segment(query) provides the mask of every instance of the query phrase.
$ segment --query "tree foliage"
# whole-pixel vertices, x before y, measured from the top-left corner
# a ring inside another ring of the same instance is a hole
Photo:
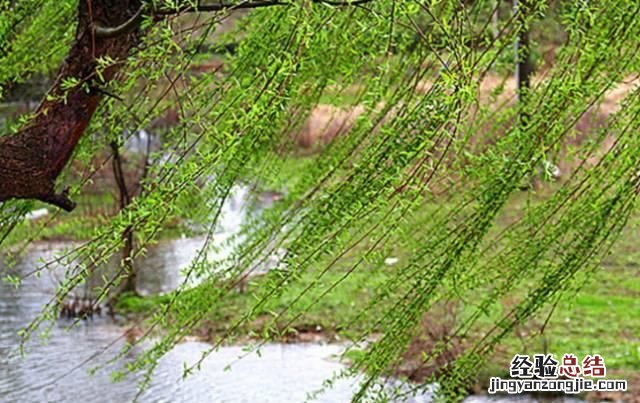
[[[605,94],[639,68],[640,4],[624,0],[524,2],[521,18],[503,17],[494,39],[490,27],[493,2],[446,0],[380,0],[347,5],[297,0],[244,13],[234,30],[214,39],[241,38],[235,54],[226,56],[223,68],[201,74],[189,74],[201,46],[209,41],[219,24],[234,13],[234,6],[215,12],[192,13],[198,6],[188,2],[150,2],[156,10],[166,9],[168,16],[143,15],[141,40],[124,60],[97,59],[98,70],[123,62],[114,80],[105,82],[105,97],[74,153],[71,163],[81,175],[65,170],[57,183],[70,185],[70,198],[78,196],[92,179],[94,162],[113,141],[119,144],[173,107],[180,121],[162,133],[162,150],[155,153],[140,194],[122,211],[96,230],[90,239],[57,258],[68,263],[67,277],[47,307],[23,333],[25,343],[34,332],[46,331],[65,295],[122,247],[122,233],[132,227],[138,238],[138,256],[175,218],[204,224],[208,241],[188,270],[188,277],[203,281],[196,289],[180,288],[151,320],[166,331],[161,339],[124,372],[152,371],[159,358],[223,304],[236,282],[279,247],[287,250],[283,269],[269,272],[252,305],[211,350],[232,339],[241,325],[260,315],[270,315],[265,340],[285,331],[292,321],[341,284],[323,281],[342,261],[340,280],[355,272],[380,271],[390,251],[403,250],[407,254],[375,291],[375,304],[344,319],[344,329],[358,323],[363,332],[352,337],[358,343],[375,333],[381,335],[351,367],[367,375],[357,399],[365,398],[370,387],[397,364],[425,314],[444,301],[456,301],[464,306],[454,334],[470,341],[462,354],[437,374],[441,393],[457,397],[507,334],[543,311],[561,293],[569,291],[605,256],[635,207],[638,187],[640,104],[637,91],[630,92],[619,110],[575,152],[576,165],[563,183],[547,187],[548,196],[529,204],[518,221],[496,234],[495,223],[511,198],[543,162],[559,154],[576,134],[576,122],[602,102]],[[291,151],[291,137],[323,99],[349,94],[350,104],[365,107],[352,126],[311,159],[281,202],[243,227],[243,240],[229,257],[215,262],[207,258],[217,246],[215,229],[222,204],[235,184],[248,178],[263,180],[278,175]],[[70,21],[78,6],[76,1],[27,0],[4,3],[0,17],[0,82],[8,86],[59,64],[70,44]],[[481,99],[480,80],[493,72],[513,71],[513,42],[523,29],[534,29],[548,14],[552,6],[567,37],[557,51],[555,63],[528,90],[523,103],[503,102],[498,90],[489,101]],[[27,200],[8,200],[0,206],[1,239],[5,242],[34,202]],[[315,279],[300,296],[278,312],[267,311],[268,305],[305,274]],[[124,274],[106,279],[98,301],[106,299],[123,279]],[[595,163],[590,162],[607,135],[616,141]],[[37,231],[14,247],[18,254],[39,236]],[[423,359],[435,360],[451,340],[444,341]],[[506,311],[500,303],[506,296],[517,302]],[[71,92],[79,85],[72,77],[64,77]],[[33,274],[45,270],[53,262],[44,262]],[[30,117],[15,125],[15,131],[28,124]],[[516,117],[526,113],[525,123]]]

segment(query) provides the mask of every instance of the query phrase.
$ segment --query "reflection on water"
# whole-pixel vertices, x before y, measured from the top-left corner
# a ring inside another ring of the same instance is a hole
[[[175,371],[167,371],[161,376],[154,379],[154,384],[145,393],[142,400],[156,401],[205,402],[304,402],[309,394],[322,389],[323,382],[341,371],[344,366],[331,357],[342,352],[341,346],[308,344],[296,345],[271,344],[260,349],[260,358],[255,353],[237,360],[243,353],[242,347],[226,347],[215,353],[203,363],[201,370],[181,383]],[[325,402],[349,402],[359,384],[357,379],[338,379],[330,389],[323,390],[314,401]],[[179,369],[184,358],[192,362],[200,357],[201,350],[209,346],[196,343],[187,343],[178,346],[163,364]],[[225,372],[225,368],[230,363],[234,364]],[[414,401],[427,401],[423,399]]]
[[[18,342],[17,331],[38,314],[42,305],[50,298],[55,280],[54,275],[44,275],[40,278],[28,277],[19,290],[7,284],[0,284],[0,402],[75,402],[80,401],[103,402],[130,402],[138,393],[138,379],[129,378],[117,384],[111,382],[111,373],[118,367],[110,365],[91,376],[87,371],[93,366],[103,363],[114,357],[123,345],[123,330],[111,318],[99,317],[68,329],[71,320],[60,320],[45,344],[37,342],[30,344],[26,357],[22,358],[15,352]],[[178,346],[161,360],[150,386],[140,397],[141,402],[301,402],[344,367],[334,358],[343,348],[336,345],[305,344],[291,345],[271,344],[261,348],[260,355],[250,354],[238,361],[243,352],[242,347],[225,347],[214,353],[204,361],[201,370],[182,381],[183,363],[194,364],[211,345],[189,341]],[[167,243],[153,255],[157,265],[169,274],[171,266],[177,269],[183,262],[181,253],[191,241],[182,240],[175,244]],[[340,379],[329,389],[317,397],[318,402],[349,402],[358,385],[358,379]],[[50,249],[34,249],[14,268],[19,274],[32,270],[40,257],[51,257],[52,253]],[[467,403],[479,403],[491,401],[509,401],[534,402],[532,398],[500,398],[470,397]],[[134,359],[140,350],[135,350],[122,361],[117,361],[116,366]],[[418,402],[429,401],[429,394],[408,401]],[[163,261],[161,250],[169,251]],[[88,364],[75,368],[89,359]],[[230,363],[232,369],[224,371]],[[165,286],[160,280],[159,287]]]
[[[52,267],[39,278],[29,275],[18,290],[5,282],[0,283],[0,402],[124,402],[133,400],[138,393],[138,379],[131,377],[117,384],[111,381],[112,372],[133,359],[141,351],[139,346],[114,364],[109,363],[124,344],[123,330],[113,319],[103,316],[71,326],[72,320],[63,318],[57,322],[45,344],[36,340],[28,345],[26,357],[17,354],[19,339],[17,332],[39,314],[41,308],[52,296],[58,281],[62,279],[64,267],[57,265]],[[271,344],[260,348],[260,355],[250,354],[237,361],[243,353],[243,347],[225,347],[207,357],[199,371],[182,380],[183,363],[194,364],[211,345],[189,341],[179,345],[161,360],[150,385],[138,399],[144,402],[301,402],[345,367],[335,358],[343,349],[336,345],[300,344],[293,345]],[[161,242],[149,249],[145,257],[137,262],[140,272],[138,276],[139,291],[147,294],[167,292],[178,286],[182,281],[181,270],[187,266],[204,242],[204,237]],[[223,221],[216,232],[216,242],[233,236],[244,216],[246,193],[241,192],[224,207]],[[31,248],[11,271],[19,276],[33,271],[41,259],[48,260],[70,244],[48,243]],[[349,402],[358,385],[358,379],[339,379],[315,400],[323,402]],[[414,402],[430,401],[430,393],[409,399]],[[483,397],[473,397],[466,400],[471,403],[491,401]],[[91,376],[88,369],[103,363],[103,367]],[[504,398],[499,401],[516,401],[512,398]],[[0,273],[5,271],[0,262]],[[231,370],[224,370],[231,363]],[[528,398],[519,401],[535,401]]]
[[[19,341],[17,332],[38,314],[43,304],[51,298],[56,276],[45,274],[40,278],[28,277],[19,289],[4,283],[0,284],[0,400],[9,402],[26,401],[70,401],[75,393],[98,396],[108,378],[108,373],[102,376],[104,382],[95,382],[89,378],[85,371],[74,373],[70,376],[55,380],[86,359],[105,345],[119,336],[120,332],[107,318],[98,318],[90,323],[81,322],[78,326],[67,332],[63,329],[70,325],[72,321],[62,320],[53,328],[47,343],[43,344],[36,340],[29,347],[25,358],[19,357],[17,349]],[[25,256],[15,268],[16,273],[26,273],[36,265],[39,258],[50,254],[41,250],[35,250]],[[113,399],[119,399],[121,390],[113,387]]]
[[[92,320],[79,322],[74,327],[72,319],[59,319],[45,343],[35,342],[28,344],[26,357],[19,356],[17,349],[19,338],[17,332],[39,314],[42,307],[52,296],[56,286],[63,277],[65,267],[59,264],[50,266],[40,277],[27,276],[19,289],[5,283],[0,283],[0,400],[8,402],[77,401],[114,402],[131,401],[138,393],[138,379],[129,378],[114,386],[111,380],[112,372],[134,358],[138,350],[114,364],[109,363],[118,353],[124,344],[123,330],[112,318],[96,316]],[[342,347],[325,345],[267,345],[262,348],[260,357],[253,353],[234,363],[243,352],[242,347],[225,347],[211,355],[194,375],[182,380],[183,363],[194,363],[209,346],[203,343],[190,342],[179,345],[161,360],[150,386],[139,398],[144,402],[176,401],[195,402],[268,402],[303,401],[307,393],[317,391],[324,381],[344,367],[331,356],[340,352]],[[161,242],[150,248],[144,257],[136,262],[139,268],[138,281],[140,292],[150,294],[170,291],[182,282],[181,270],[186,268],[205,241],[203,237]],[[235,235],[245,213],[246,189],[240,189],[223,208],[222,220],[215,234],[215,241],[226,240]],[[43,261],[49,261],[71,245],[67,243],[48,243],[33,246],[10,271],[22,277],[33,271]],[[340,380],[318,400],[332,402],[348,401],[357,384],[356,380]],[[74,290],[74,295],[83,295],[91,286]],[[87,370],[98,365],[105,365],[91,376]],[[229,252],[223,249],[217,252],[221,256]],[[232,370],[225,371],[226,366],[233,363]]]
[[[0,285],[0,399],[4,402],[74,402],[78,401],[109,402],[131,401],[138,392],[137,380],[132,378],[114,385],[111,380],[111,372],[118,368],[111,365],[90,376],[87,371],[90,367],[106,362],[116,354],[123,345],[122,330],[111,318],[99,317],[70,328],[71,320],[60,320],[53,329],[46,344],[32,343],[25,358],[21,358],[16,351],[18,340],[16,331],[37,315],[42,305],[51,295],[52,276],[45,275],[38,279],[29,276],[18,290],[6,284]],[[330,378],[344,367],[332,357],[342,351],[341,346],[312,344],[292,345],[271,344],[262,347],[260,356],[251,354],[236,362],[243,352],[242,347],[225,347],[214,353],[205,361],[200,370],[185,380],[181,380],[183,363],[193,364],[210,345],[189,341],[178,346],[162,359],[150,386],[140,397],[141,402],[293,402],[304,401],[306,394],[318,390],[326,379]],[[317,397],[319,402],[348,402],[358,380],[338,380],[333,387]],[[32,250],[14,269],[19,273],[25,273],[35,265],[38,259],[51,253],[43,250]],[[73,371],[78,365],[88,360],[89,364]],[[123,361],[134,359],[135,351]],[[224,370],[231,363],[231,371]],[[124,365],[121,360],[115,365]]]
[[[145,256],[136,261],[137,275],[136,279],[138,292],[142,295],[164,294],[175,289],[181,285],[184,279],[183,270],[187,268],[196,254],[203,246],[205,238],[185,238],[169,241],[164,241],[149,248]]]
[[[20,357],[16,349],[19,341],[17,331],[38,315],[43,304],[51,298],[61,267],[54,267],[39,278],[27,277],[19,289],[5,283],[0,284],[0,400],[4,402],[78,401],[111,402],[131,401],[138,392],[138,379],[127,379],[115,386],[111,380],[111,372],[117,368],[110,364],[90,376],[87,370],[93,366],[106,363],[118,353],[124,342],[123,331],[111,318],[95,316],[93,320],[79,322],[77,326],[70,327],[72,319],[60,319],[45,343],[29,343],[26,357]],[[338,346],[304,345],[267,345],[261,349],[261,357],[251,354],[234,364],[234,360],[244,353],[241,347],[227,347],[215,352],[193,376],[181,381],[183,362],[194,363],[210,345],[190,341],[180,345],[162,359],[149,388],[141,396],[140,401],[147,402],[175,401],[196,402],[266,402],[303,401],[307,393],[319,389],[324,381],[343,367],[331,357],[342,350]],[[178,269],[189,261],[188,255],[199,247],[198,240],[180,240],[159,244],[147,257],[156,268],[163,268],[163,274],[157,276],[159,289],[169,289],[171,283],[176,283]],[[17,274],[26,274],[37,266],[39,260],[53,257],[65,244],[48,244],[30,250],[12,270]],[[355,381],[339,381],[320,401],[349,401]],[[123,361],[134,359],[135,351]],[[231,371],[224,371],[225,367],[233,363]],[[79,364],[90,362],[74,371]],[[115,365],[124,365],[121,360]]]
[[[161,294],[176,289],[185,280],[184,271],[203,247],[206,237],[196,237],[194,238],[185,238],[162,242],[149,248],[145,256],[136,261],[137,275],[137,291],[143,295]],[[249,215],[258,214],[264,209],[269,207],[278,196],[277,193],[266,192],[257,196],[255,200],[251,200],[250,189],[246,186],[235,186],[222,206],[216,229],[212,235],[210,242],[216,248],[207,250],[207,261],[214,262],[229,256],[232,252],[235,245],[243,240],[239,234],[242,223],[246,221]],[[259,274],[277,266],[283,256],[282,249],[264,259],[264,263],[252,271],[253,274]],[[191,284],[197,283],[197,279],[190,278]]]

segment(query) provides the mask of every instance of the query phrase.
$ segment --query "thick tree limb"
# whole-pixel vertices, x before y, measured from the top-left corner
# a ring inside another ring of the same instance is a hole
[[[137,29],[142,19],[145,7],[141,5],[133,16],[126,21],[122,24],[115,27],[105,27],[95,23],[93,23],[95,37],[103,39],[112,38],[126,34],[127,34]]]
[[[0,136],[0,202],[10,199],[37,199],[69,211],[76,207],[65,192],[56,192],[56,182],[85,131],[100,101],[106,94],[102,90],[86,90],[87,86],[78,86],[65,92],[61,87],[65,78],[74,78],[94,89],[113,79],[122,63],[116,63],[108,68],[102,74],[104,82],[99,82],[96,75],[97,58],[107,56],[118,61],[124,60],[138,43],[140,23],[148,6],[140,0],[79,0],[78,13],[78,23],[75,40],[51,90],[39,107],[33,120],[14,135]],[[218,3],[194,6],[186,5],[173,9],[147,11],[153,16],[158,17],[184,12],[210,12],[294,4],[289,1],[269,0],[248,0],[231,3]],[[315,3],[322,3],[334,6],[356,5],[370,2],[375,0],[310,0]]]
[[[123,60],[137,43],[138,36],[134,31],[114,37],[98,37],[93,30],[94,23],[117,27],[127,23],[140,9],[140,0],[79,0],[78,23],[75,40],[51,90],[39,107],[33,120],[16,134],[0,137],[0,201],[16,198],[41,200],[69,211],[76,206],[64,192],[59,193],[55,191],[56,180],[69,160],[78,142],[84,133],[103,95],[99,92],[85,90],[81,85],[65,93],[61,86],[64,79],[70,77],[91,83],[95,82],[96,57],[109,56],[115,60]],[[117,63],[102,73],[106,81],[113,79],[121,63]],[[66,101],[59,99],[64,95]]]
[[[184,4],[176,8],[170,9],[164,9],[154,10],[154,14],[159,15],[172,15],[185,12],[215,12],[224,10],[245,9],[250,9],[273,6],[280,5],[287,5],[290,3],[273,0],[258,0],[256,1],[241,1],[234,3],[201,4],[194,6]]]
[[[200,4],[193,6],[186,4],[173,9],[165,9],[155,10],[153,14],[160,15],[171,15],[186,12],[215,12],[225,10],[250,9],[273,6],[288,6],[294,4],[289,1],[267,0],[248,0],[246,1],[239,1],[231,3],[227,2],[208,4]],[[321,3],[334,6],[343,6],[365,4],[376,0],[346,0],[342,1],[328,0],[310,0],[314,3]]]

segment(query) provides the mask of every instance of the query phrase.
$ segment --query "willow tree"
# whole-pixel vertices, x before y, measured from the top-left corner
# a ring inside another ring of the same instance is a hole
[[[152,372],[159,358],[218,308],[240,280],[277,248],[285,248],[284,270],[273,270],[255,293],[255,300],[210,350],[233,338],[239,328],[259,315],[270,316],[264,338],[274,337],[350,276],[382,268],[388,251],[402,248],[407,255],[375,290],[374,303],[344,320],[343,328],[369,329],[352,336],[354,343],[380,334],[349,370],[366,374],[356,401],[364,398],[373,385],[397,365],[424,316],[446,300],[465,304],[452,335],[467,340],[463,351],[434,375],[440,394],[457,397],[509,332],[543,312],[547,303],[576,284],[607,253],[635,207],[638,185],[640,105],[637,90],[630,93],[619,111],[581,147],[572,173],[540,202],[527,207],[518,221],[496,234],[495,221],[513,194],[548,153],[564,146],[575,131],[576,122],[602,100],[605,93],[638,68],[640,5],[626,0],[566,1],[559,10],[568,39],[558,51],[556,63],[527,93],[527,101],[518,107],[494,94],[488,102],[480,91],[479,82],[493,72],[512,68],[514,41],[547,12],[546,1],[520,2],[517,16],[500,21],[497,35],[491,35],[494,1],[421,0],[321,1],[244,1],[230,4],[183,1],[92,0],[68,1],[27,0],[2,4],[0,83],[18,82],[61,63],[55,83],[38,109],[0,138],[0,197],[3,241],[36,199],[70,210],[93,173],[88,162],[113,141],[122,142],[122,134],[146,127],[169,109],[179,110],[179,119],[164,136],[164,144],[144,182],[142,191],[88,241],[57,258],[68,262],[67,277],[54,298],[24,332],[24,342],[53,318],[65,295],[122,246],[124,231],[136,231],[143,251],[173,219],[187,219],[206,224],[206,243],[187,271],[187,278],[199,277],[202,286],[179,289],[151,320],[164,327],[163,338],[126,370]],[[223,202],[237,182],[249,177],[278,175],[295,134],[318,103],[344,95],[350,105],[364,110],[347,130],[314,156],[281,203],[245,225],[243,242],[225,259],[213,261],[207,255],[216,247],[215,228]],[[199,48],[222,21],[239,8],[251,9],[230,34],[240,39],[235,53],[226,59],[223,67],[201,75],[187,75]],[[315,279],[299,296],[274,313],[270,304],[304,275]],[[107,297],[127,273],[106,279],[97,302]],[[438,361],[450,338],[424,353],[425,363]],[[340,270],[337,282],[325,280],[346,259],[349,270]],[[616,138],[612,147],[601,153],[600,144],[607,135]],[[71,175],[64,166],[87,167],[82,175]],[[500,302],[508,296],[514,303],[506,310]],[[518,115],[527,116],[526,125],[518,124]],[[443,204],[442,193],[453,200]]]

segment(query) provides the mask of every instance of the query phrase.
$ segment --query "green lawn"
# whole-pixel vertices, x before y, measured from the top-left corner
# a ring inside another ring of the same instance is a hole
[[[572,353],[581,357],[587,354],[602,354],[609,370],[629,377],[640,372],[640,216],[634,216],[612,252],[582,286],[578,292],[563,296],[541,332],[551,307],[548,307],[532,321],[514,331],[497,350],[482,377],[505,373],[514,354],[554,353],[559,358],[565,353]],[[275,338],[282,337],[285,325],[291,321],[291,328],[303,332],[314,328],[331,340],[336,335],[342,339],[360,335],[364,330],[364,326],[384,314],[386,306],[374,304],[375,291],[386,281],[408,256],[409,252],[396,249],[393,254],[400,259],[398,265],[375,268],[364,265],[344,279],[343,275],[355,261],[355,257],[366,245],[361,245],[344,258],[322,278],[320,285],[298,300],[299,294],[316,281],[317,272],[304,272],[298,280],[289,284],[280,297],[263,306],[257,318],[240,327],[240,337],[257,337],[263,335],[269,323],[269,331]],[[40,228],[42,221],[24,223],[11,234],[12,240],[21,240],[39,230],[39,239],[87,239],[95,226],[109,219],[102,212],[111,209],[115,203],[111,195],[83,196],[79,200],[79,208],[72,213],[46,217],[41,220],[53,220],[45,228]],[[269,278],[259,277],[250,281],[244,293],[234,289],[224,298],[224,303],[212,307],[210,315],[197,333],[211,338],[224,334],[255,301],[255,295]],[[308,164],[313,164],[313,158],[298,158],[293,160],[279,160],[281,171],[266,181],[258,176],[258,190],[292,188],[299,175]],[[145,298],[127,295],[119,299],[118,310],[137,318],[155,311],[161,304],[170,300],[171,295]],[[496,231],[520,217],[526,199],[523,192],[514,198],[497,221]],[[416,227],[420,227],[420,220],[430,220],[433,211],[448,206],[434,203],[425,206],[423,211],[415,215]],[[371,308],[367,313],[367,319],[349,327],[351,317],[365,307]],[[281,311],[285,312],[273,327],[268,320]],[[335,289],[321,296],[324,290],[335,282]],[[293,309],[286,310],[296,300]],[[170,236],[176,232],[169,231],[165,236]],[[279,158],[274,155],[270,164]]]
[[[631,377],[640,372],[640,245],[640,217],[635,217],[610,255],[582,285],[578,292],[563,295],[549,319],[550,305],[533,320],[512,332],[498,349],[479,378],[479,384],[485,383],[487,377],[508,374],[509,363],[514,354],[554,353],[557,359],[566,353],[576,354],[580,359],[587,354],[599,354],[604,357],[609,373],[624,377]],[[396,266],[374,269],[363,266],[342,280],[344,272],[352,266],[357,249],[321,278],[320,287],[314,288],[297,302],[292,310],[287,309],[309,285],[315,281],[317,273],[311,272],[304,273],[299,280],[289,284],[280,297],[271,301],[263,307],[256,319],[240,327],[239,337],[262,337],[269,323],[269,333],[277,339],[283,337],[285,324],[291,321],[291,328],[303,332],[317,329],[330,340],[337,336],[342,340],[358,335],[364,330],[363,323],[368,323],[384,314],[384,307],[374,304],[375,290],[389,278]],[[244,293],[233,290],[224,299],[224,303],[213,308],[211,315],[196,332],[212,339],[225,333],[255,301],[255,295],[267,279],[262,277],[251,280]],[[119,309],[123,312],[143,315],[156,309],[160,303],[168,301],[170,296],[146,298],[127,296],[120,300]],[[522,200],[516,200],[498,221],[502,227],[517,217]],[[367,314],[369,319],[349,328],[344,326],[361,308],[374,307]],[[269,320],[280,311],[286,311],[274,326]],[[331,292],[321,296],[321,292],[332,283],[338,284]],[[406,259],[403,250],[393,254],[401,259]],[[429,216],[430,207],[425,207],[425,217]],[[303,316],[296,315],[304,310]]]

